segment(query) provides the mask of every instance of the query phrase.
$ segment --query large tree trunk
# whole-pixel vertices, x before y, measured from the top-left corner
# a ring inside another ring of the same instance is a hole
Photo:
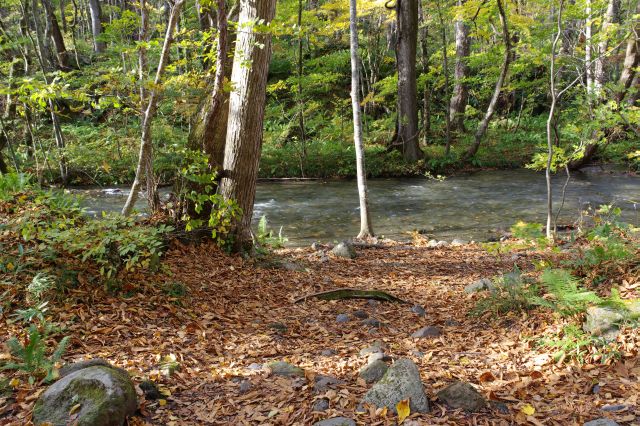
[[[99,39],[102,32],[102,13],[100,4],[99,0],[88,0],[89,7],[91,18],[91,27],[93,39],[94,53],[102,53],[106,48],[106,44]]]
[[[619,103],[623,101],[629,89],[632,85],[634,78],[637,74],[636,68],[640,65],[640,19],[637,19],[631,30],[627,44],[623,69],[620,76],[619,83],[620,88],[616,94],[616,101]],[[640,16],[640,1],[637,1],[636,14]]]
[[[598,44],[598,56],[595,61],[595,88],[601,97],[602,96],[601,92],[604,86],[609,80],[607,66],[608,60],[605,56],[609,46],[609,39],[612,37],[609,33],[612,24],[616,23],[618,19],[620,6],[620,0],[609,0],[606,13],[603,22],[600,32],[600,41]]]
[[[449,114],[453,130],[463,132],[465,131],[464,122],[464,114],[466,107],[468,96],[468,86],[465,80],[468,77],[469,69],[467,62],[470,52],[470,48],[469,27],[465,22],[460,10],[454,25],[455,29],[456,55],[454,77],[455,84],[450,102],[449,110]],[[458,7],[462,7],[464,0],[458,0]]]
[[[146,178],[147,184],[147,196],[151,210],[154,212],[158,209],[158,199],[153,176],[151,171],[153,170],[153,150],[151,128],[152,121],[155,115],[160,86],[162,79],[169,57],[169,52],[173,39],[173,35],[184,0],[178,0],[171,10],[161,54],[153,85],[148,94],[148,99],[142,122],[142,130],[139,157],[134,180],[129,194],[125,204],[122,210],[122,214],[126,216],[130,214],[135,206],[142,181]],[[143,9],[146,6],[142,4]]]
[[[59,68],[64,69],[70,68],[69,56],[65,46],[64,39],[54,12],[53,6],[49,0],[41,0],[43,7],[44,5],[47,26],[52,40],[56,51],[56,56]],[[64,19],[63,15],[62,19]]]
[[[359,198],[361,226],[358,238],[368,238],[374,235],[371,223],[371,219],[368,207],[368,197],[363,143],[360,110],[359,84],[360,84],[358,53],[357,9],[356,0],[350,0],[350,47],[351,69],[351,92],[355,149],[356,153],[357,181]]]
[[[419,4],[419,19],[420,35],[421,57],[421,71],[423,75],[427,75],[429,71],[428,40],[428,29],[423,8],[421,2]],[[425,80],[425,86],[423,92],[422,106],[423,122],[422,126],[423,140],[425,145],[428,141],[430,132],[431,122],[430,90],[429,86]]]
[[[269,32],[261,33],[255,24],[259,19],[267,26],[275,15],[276,0],[241,0],[238,27],[242,30],[238,32],[231,81],[233,90],[230,95],[229,116],[220,192],[226,200],[235,200],[242,210],[241,217],[237,218],[232,233],[234,251],[251,250],[253,246],[251,228],[251,224],[262,141],[267,79],[271,50],[271,36]]]
[[[423,156],[419,146],[418,118],[417,97],[416,66],[418,19],[418,0],[401,0],[396,2],[397,36],[396,50],[398,77],[398,131],[396,144],[401,148],[404,159],[409,162],[415,162]]]
[[[495,87],[494,92],[486,111],[483,119],[479,124],[474,137],[474,141],[471,147],[463,154],[462,159],[467,160],[475,155],[487,130],[490,121],[495,111],[496,105],[507,75],[511,58],[511,52],[512,48],[506,14],[501,0],[497,0],[498,7],[502,26],[503,40],[505,48],[501,70]]]

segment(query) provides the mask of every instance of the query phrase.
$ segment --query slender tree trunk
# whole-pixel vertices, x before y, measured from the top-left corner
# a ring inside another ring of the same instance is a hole
[[[474,141],[472,145],[465,153],[461,159],[467,160],[476,155],[482,140],[487,130],[490,121],[495,111],[496,105],[507,75],[511,58],[511,52],[512,48],[506,14],[503,5],[502,0],[497,0],[502,28],[503,41],[505,46],[505,50],[500,73],[490,102],[483,119],[479,124],[474,137]]]
[[[298,0],[298,22],[297,20],[299,34],[298,35],[298,59],[297,63],[298,81],[298,101],[299,115],[298,117],[302,149],[301,162],[301,172],[303,178],[304,176],[304,170],[302,165],[306,162],[306,135],[304,115],[305,105],[303,97],[302,88],[303,60],[303,44],[302,21],[302,13],[303,9],[302,0]]]
[[[421,1],[419,4],[419,19],[420,33],[421,59],[421,73],[426,76],[429,71],[428,40],[428,29]],[[426,146],[430,134],[431,120],[430,91],[429,84],[425,80],[425,86],[423,90],[422,108],[423,118],[423,142]]]
[[[396,142],[401,149],[405,160],[409,162],[414,162],[423,157],[423,153],[420,149],[419,142],[417,96],[416,64],[418,19],[418,0],[402,0],[396,2],[397,38],[396,49],[398,77],[398,141]]]
[[[465,22],[460,10],[454,25],[455,29],[456,55],[454,77],[455,84],[449,107],[449,115],[453,130],[461,132],[465,132],[464,117],[468,96],[468,86],[465,79],[468,78],[469,68],[467,62],[470,52],[470,48],[469,27]],[[458,7],[461,8],[464,4],[463,0],[458,0]]]
[[[438,13],[440,22],[442,43],[443,47],[442,52],[442,64],[445,83],[444,92],[445,90],[445,98],[449,96],[449,76],[448,55],[447,50],[448,44],[446,34],[446,28],[441,8],[441,7],[438,3]],[[445,111],[445,133],[446,137],[445,154],[447,157],[450,153],[451,141],[451,121],[449,112]]]
[[[137,166],[135,178],[125,204],[122,210],[122,214],[127,216],[132,212],[138,197],[142,181],[146,176],[148,194],[147,195],[151,210],[154,212],[159,208],[156,187],[152,173],[153,159],[153,150],[151,128],[151,124],[156,112],[159,89],[166,66],[168,61],[170,48],[173,40],[173,34],[184,0],[178,0],[171,10],[161,54],[153,85],[148,94],[148,100],[142,122],[142,131],[139,158]]]
[[[632,84],[634,78],[637,74],[636,68],[640,65],[640,19],[636,19],[635,25],[632,25],[630,34],[627,43],[623,68],[619,80],[619,89],[615,96],[618,103],[622,102]],[[640,1],[637,1],[636,14],[640,16]]]
[[[49,0],[41,0],[43,7],[44,7],[47,26],[56,51],[56,56],[59,68],[64,69],[70,68],[69,56],[65,46],[64,39],[54,12],[53,6]],[[64,19],[64,14],[61,18]]]
[[[594,85],[592,55],[593,45],[592,38],[593,26],[592,19],[593,21],[592,10],[592,0],[586,0],[585,11],[587,16],[585,24],[585,51],[586,81],[588,100],[591,103],[594,91]]]
[[[372,228],[370,212],[368,206],[368,192],[367,188],[364,149],[362,138],[361,118],[360,114],[359,79],[357,12],[356,0],[350,0],[349,4],[350,14],[350,46],[351,68],[351,94],[353,117],[354,139],[356,155],[357,180],[360,210],[360,231],[357,238],[366,238],[373,237],[374,233]]]
[[[611,35],[609,31],[612,25],[617,22],[620,8],[620,0],[609,0],[606,13],[603,22],[600,32],[601,39],[598,45],[597,57],[595,61],[595,88],[598,94],[602,97],[602,92],[604,85],[609,81],[607,70],[605,54],[607,52]]]
[[[275,14],[276,0],[240,0],[240,12],[236,48],[231,79],[233,90],[230,96],[229,115],[223,168],[223,176],[220,186],[220,192],[226,200],[235,200],[242,211],[241,217],[237,219],[232,234],[234,251],[252,250],[253,246],[251,230],[251,224],[262,141],[268,70],[271,53],[271,33],[260,33],[254,23],[260,19],[265,25],[269,25]]]
[[[100,2],[100,0],[88,0],[88,4],[90,12],[91,20],[91,27],[93,39],[94,53],[102,53],[106,48],[106,43],[100,40],[100,36],[102,33],[102,12]]]

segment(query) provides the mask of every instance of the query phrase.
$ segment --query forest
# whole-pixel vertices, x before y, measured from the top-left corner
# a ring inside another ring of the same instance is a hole
[[[0,0],[0,425],[303,425],[326,426],[387,425],[635,425],[640,417],[640,0]]]

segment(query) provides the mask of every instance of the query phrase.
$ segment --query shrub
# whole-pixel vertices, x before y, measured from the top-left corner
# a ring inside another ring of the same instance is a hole
[[[472,315],[477,316],[490,312],[495,316],[511,312],[519,312],[531,310],[539,304],[539,290],[535,285],[525,282],[519,270],[516,268],[511,272],[494,279],[494,287],[487,296],[479,300],[471,312]]]

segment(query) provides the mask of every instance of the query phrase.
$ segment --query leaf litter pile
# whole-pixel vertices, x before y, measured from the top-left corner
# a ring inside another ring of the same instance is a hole
[[[62,361],[102,358],[129,371],[137,385],[147,379],[157,383],[161,395],[146,399],[139,388],[139,415],[129,420],[132,425],[218,424],[223,425],[308,425],[326,418],[345,416],[363,425],[424,424],[501,424],[568,425],[606,416],[623,424],[640,424],[640,363],[637,356],[640,343],[638,332],[626,328],[618,338],[620,357],[603,363],[555,363],[551,351],[538,345],[540,338],[561,328],[563,319],[541,308],[528,313],[475,317],[469,315],[480,295],[467,295],[463,289],[469,283],[513,269],[514,257],[489,255],[478,244],[432,249],[393,242],[382,248],[360,248],[355,260],[318,256],[310,249],[279,250],[280,261],[269,264],[228,256],[212,245],[186,246],[176,242],[166,256],[162,273],[130,275],[125,286],[133,291],[112,295],[78,277],[81,284],[60,301],[51,304],[50,316],[72,338]],[[357,374],[368,361],[359,351],[373,345],[381,346],[392,359],[409,358],[417,364],[432,408],[428,414],[410,413],[405,403],[398,406],[399,415],[367,405],[358,407],[369,387]],[[34,402],[45,386],[5,372],[13,387],[13,394],[0,396],[0,425],[29,423]],[[450,409],[437,400],[437,392],[456,380],[472,384],[490,403],[482,412],[472,413]],[[322,300],[308,295],[343,288],[386,291],[409,304],[361,299]],[[278,376],[264,364],[283,360],[302,369],[304,373],[293,377]],[[0,336],[3,341],[21,332],[5,311]],[[413,339],[410,334],[425,326],[437,326],[442,333],[432,338]],[[530,269],[531,260],[525,254],[515,260],[523,270]],[[349,315],[346,322],[336,321],[339,314]],[[416,313],[415,304],[423,307],[427,314]]]

